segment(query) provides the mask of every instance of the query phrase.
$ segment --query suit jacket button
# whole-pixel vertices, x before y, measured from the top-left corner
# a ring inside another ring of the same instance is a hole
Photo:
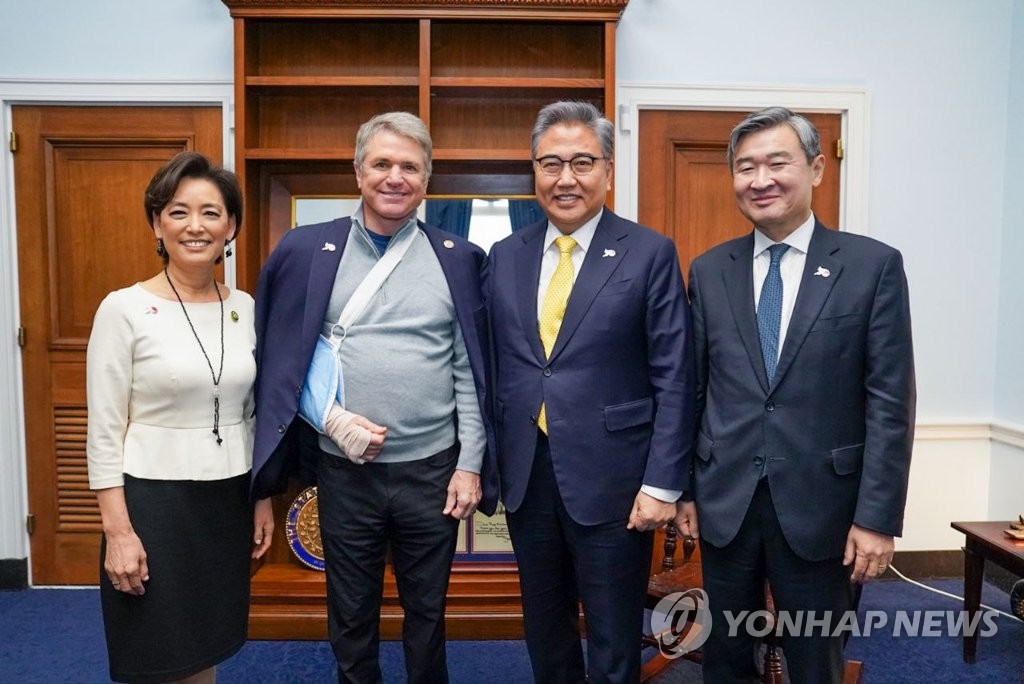
[[[530,420],[531,424],[536,425],[537,423],[537,416],[530,415]]]
[[[764,461],[763,457],[759,456],[753,459],[753,462],[755,466],[760,467],[763,465]]]
[[[295,390],[296,396],[301,396],[302,391],[302,387],[300,386],[296,386]]]
[[[543,374],[545,377],[549,377],[553,374],[550,368],[544,368],[543,370]]]
[[[282,424],[278,426],[278,432],[281,434],[285,433],[286,429],[285,425]]]
[[[775,409],[775,404],[771,401],[769,401],[765,403],[765,410],[769,412],[773,412]]]

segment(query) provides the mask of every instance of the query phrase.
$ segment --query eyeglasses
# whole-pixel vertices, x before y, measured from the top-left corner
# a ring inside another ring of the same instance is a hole
[[[572,173],[577,176],[587,175],[593,171],[596,162],[600,160],[608,160],[608,157],[599,157],[582,153],[574,156],[570,159],[563,159],[555,155],[547,155],[534,160],[541,172],[548,176],[557,176],[561,174],[564,167],[567,163]]]

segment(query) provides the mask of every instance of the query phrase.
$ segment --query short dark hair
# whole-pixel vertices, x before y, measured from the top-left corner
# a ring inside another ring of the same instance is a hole
[[[228,216],[235,220],[235,231],[232,237],[236,239],[242,225],[243,205],[242,192],[236,175],[222,166],[214,165],[205,155],[192,151],[185,151],[177,154],[167,162],[155,173],[145,191],[144,204],[147,222],[153,227],[153,216],[159,214],[173,199],[181,182],[186,178],[191,178],[207,180],[216,186],[221,193]],[[167,263],[167,255],[163,259]]]
[[[731,174],[736,151],[743,138],[750,134],[785,124],[790,126],[796,134],[808,163],[812,163],[815,158],[821,153],[820,146],[820,137],[816,128],[807,118],[786,108],[775,106],[750,113],[732,130],[726,156]]]

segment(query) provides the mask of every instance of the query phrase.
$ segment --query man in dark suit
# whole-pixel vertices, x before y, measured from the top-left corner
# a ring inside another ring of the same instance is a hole
[[[540,111],[532,136],[536,197],[547,216],[492,247],[488,302],[494,340],[496,425],[502,493],[520,574],[527,644],[537,682],[632,682],[638,679],[644,598],[652,549],[653,530],[671,519],[685,480],[684,455],[690,447],[693,413],[693,376],[688,307],[674,243],[603,208],[612,175],[612,125],[589,103],[558,102]],[[580,599],[586,618],[588,657],[585,669],[578,628]]]
[[[732,131],[728,154],[738,206],[755,227],[753,233],[718,246],[693,261],[689,279],[697,369],[697,407],[699,427],[693,473],[696,502],[681,502],[677,525],[687,535],[700,533],[704,584],[714,624],[704,648],[705,682],[757,681],[753,639],[742,625],[731,637],[723,611],[755,611],[764,607],[766,578],[778,611],[832,616],[827,629],[802,630],[799,639],[783,632],[783,648],[792,682],[841,682],[843,637],[832,635],[845,611],[854,609],[858,583],[882,574],[893,555],[893,538],[901,533],[914,428],[915,386],[907,284],[899,251],[867,237],[827,230],[811,212],[812,189],[820,183],[825,163],[817,132],[808,119],[776,106],[750,115]]]
[[[327,569],[329,631],[341,682],[379,682],[378,629],[386,550],[390,549],[404,615],[403,636],[408,682],[447,682],[444,621],[445,601],[459,522],[478,508],[492,514],[498,497],[485,389],[487,330],[480,277],[486,262],[482,250],[464,240],[416,221],[416,211],[424,196],[431,169],[431,140],[422,120],[402,112],[378,115],[359,128],[354,167],[363,202],[352,217],[290,230],[262,268],[257,291],[257,416],[252,488],[256,498],[283,491],[300,460],[316,463],[320,527]],[[359,427],[370,431],[369,441],[352,454],[343,442],[313,433],[297,415],[300,394],[319,334],[329,335],[358,285],[384,254],[406,242],[404,255],[358,317],[344,332],[340,350],[346,407]]]

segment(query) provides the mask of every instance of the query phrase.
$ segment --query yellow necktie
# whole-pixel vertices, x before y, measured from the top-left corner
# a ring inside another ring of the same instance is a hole
[[[546,358],[550,357],[565,313],[567,303],[573,284],[574,269],[571,255],[577,243],[571,236],[560,236],[554,241],[560,252],[559,262],[549,284],[543,300],[539,322],[539,331]],[[547,435],[546,411],[542,402],[537,422],[540,429]]]

